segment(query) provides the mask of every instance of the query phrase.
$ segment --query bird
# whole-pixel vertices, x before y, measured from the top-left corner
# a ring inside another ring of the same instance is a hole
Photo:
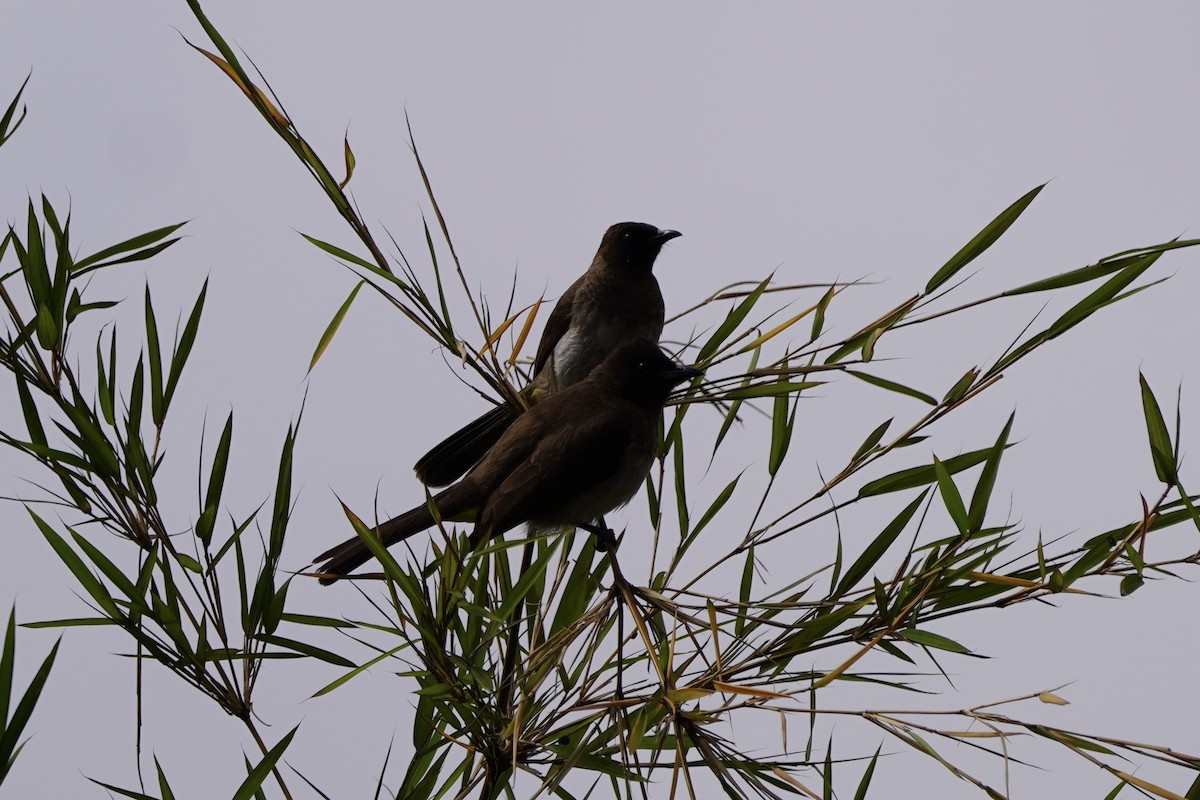
[[[703,374],[699,370],[681,365],[664,353],[655,341],[645,338],[623,343],[583,380],[538,402],[513,422],[481,461],[458,482],[429,498],[427,502],[376,526],[372,533],[388,547],[436,524],[437,520],[475,522],[469,543],[473,549],[525,522],[535,532],[572,526],[588,528],[605,513],[625,505],[640,488],[657,453],[659,424],[662,408],[676,385]],[[331,584],[372,558],[370,551],[357,535],[314,558],[321,584]]]
[[[521,407],[503,402],[438,443],[415,463],[414,471],[421,482],[433,488],[448,485],[479,461],[526,407],[585,378],[618,344],[636,339],[659,340],[664,324],[664,302],[652,268],[664,244],[682,234],[640,222],[623,222],[609,226],[589,267],[561,296],[550,315],[536,351],[530,384],[520,393]]]

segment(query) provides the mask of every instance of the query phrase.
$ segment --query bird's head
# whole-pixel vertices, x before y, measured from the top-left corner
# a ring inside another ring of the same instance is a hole
[[[635,402],[650,406],[662,406],[667,400],[675,386],[702,374],[700,370],[680,365],[664,353],[657,344],[648,339],[639,339],[627,343],[617,348],[598,366],[593,374],[597,380],[607,381],[614,389]]]
[[[635,222],[622,222],[611,226],[604,235],[596,258],[610,266],[650,272],[663,244],[682,235],[676,230],[662,230],[652,225]]]

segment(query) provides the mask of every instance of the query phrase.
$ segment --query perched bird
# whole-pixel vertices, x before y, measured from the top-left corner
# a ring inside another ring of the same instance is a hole
[[[675,363],[649,338],[624,343],[584,379],[546,398],[518,417],[479,463],[457,483],[433,496],[430,501],[377,526],[374,532],[387,547],[436,524],[429,503],[433,503],[441,520],[472,521],[476,524],[469,540],[473,548],[525,522],[534,530],[587,525],[609,511],[626,504],[639,489],[656,455],[657,429],[663,405],[676,385],[702,373]],[[322,583],[331,583],[372,558],[369,550],[357,536],[316,557]]]
[[[664,324],[664,305],[659,287],[651,269],[664,243],[681,235],[678,231],[660,229],[644,223],[624,222],[609,227],[588,270],[560,297],[546,324],[534,361],[532,382],[520,393],[524,408],[585,378],[617,345],[636,339],[658,340]],[[420,481],[432,487],[446,486],[479,461],[524,409],[505,402],[457,431],[426,453],[413,467]]]

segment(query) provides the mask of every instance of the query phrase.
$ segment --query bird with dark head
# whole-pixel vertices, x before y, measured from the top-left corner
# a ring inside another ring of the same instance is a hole
[[[623,343],[582,380],[546,398],[516,418],[483,459],[458,482],[431,497],[429,501],[375,527],[373,533],[387,547],[433,526],[437,520],[475,522],[470,544],[473,548],[525,522],[534,531],[589,525],[609,511],[627,504],[641,486],[656,456],[660,412],[675,386],[702,373],[679,365],[648,338]],[[357,536],[315,558],[322,583],[332,583],[372,558],[370,551]]]
[[[664,244],[682,234],[635,221],[614,224],[606,232],[589,268],[559,299],[549,317],[534,358],[532,382],[520,393],[521,406],[503,403],[449,436],[418,460],[414,468],[418,478],[427,485],[435,487],[447,485],[477,463],[526,407],[585,378],[616,346],[637,339],[659,340],[664,323],[664,303],[652,268]]]

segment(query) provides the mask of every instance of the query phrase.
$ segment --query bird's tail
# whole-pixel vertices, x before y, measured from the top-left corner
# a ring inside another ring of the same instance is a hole
[[[359,537],[355,536],[328,550],[315,558],[313,563],[320,564],[316,571],[325,575],[319,579],[322,585],[330,585],[374,557]],[[436,523],[429,503],[424,503],[399,516],[378,524],[372,532],[386,548],[432,526]],[[431,502],[437,505],[440,517],[447,520],[459,518],[465,512],[461,498],[467,493],[460,490],[460,484],[433,497]]]
[[[518,416],[515,410],[508,404],[501,404],[452,434],[427,452],[414,466],[417,477],[427,486],[436,487],[448,485],[476,464],[499,439]]]

